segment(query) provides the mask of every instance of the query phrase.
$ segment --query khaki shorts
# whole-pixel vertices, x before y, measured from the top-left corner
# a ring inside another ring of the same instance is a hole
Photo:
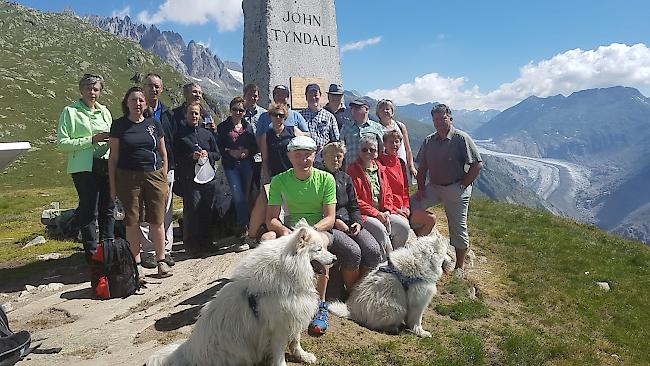
[[[168,190],[168,186],[166,177],[162,169],[150,172],[126,170],[117,168],[116,173],[116,193],[124,208],[125,213],[125,217],[124,221],[127,226],[138,225],[140,221],[145,221],[152,225],[159,225],[163,223],[165,213]],[[139,214],[140,202],[141,197],[143,199],[146,210],[144,220],[140,220]]]

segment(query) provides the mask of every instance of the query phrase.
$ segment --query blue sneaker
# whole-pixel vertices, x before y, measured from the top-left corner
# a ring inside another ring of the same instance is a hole
[[[309,334],[313,336],[319,336],[324,334],[328,327],[328,321],[329,305],[326,301],[321,301],[319,307],[319,308],[314,318],[311,322],[308,328]]]

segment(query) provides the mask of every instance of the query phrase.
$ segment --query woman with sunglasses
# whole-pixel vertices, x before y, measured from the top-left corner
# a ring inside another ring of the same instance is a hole
[[[71,175],[78,195],[78,206],[71,224],[72,232],[80,230],[86,259],[88,262],[97,248],[98,240],[114,239],[114,202],[110,197],[108,174],[109,138],[109,133],[112,123],[112,117],[110,111],[103,105],[97,102],[103,88],[103,77],[86,73],[78,82],[80,99],[65,107],[59,118],[56,142],[58,149],[67,153],[67,173]],[[99,239],[97,235],[96,221],[99,225]]]
[[[348,174],[341,170],[342,165],[346,150],[344,142],[330,142],[324,146],[322,152],[324,162],[316,167],[332,174],[336,183],[336,218],[332,232],[333,241],[328,250],[336,255],[341,267],[341,276],[346,290],[349,294],[358,280],[381,262],[382,253],[380,245],[372,234],[362,226],[362,218],[352,181]]]
[[[374,137],[364,136],[359,140],[359,154],[357,160],[348,167],[347,172],[352,179],[362,217],[364,221],[363,226],[371,233],[384,249],[386,255],[394,249],[404,246],[409,234],[409,221],[398,213],[400,208],[394,206],[393,195],[385,167],[377,160],[378,154],[377,142]]]
[[[221,154],[223,167],[231,190],[233,203],[235,207],[237,231],[240,235],[246,232],[246,227],[249,220],[249,208],[248,195],[252,179],[252,158],[258,148],[254,136],[253,126],[243,119],[244,111],[244,98],[235,96],[230,103],[230,116],[217,126],[217,141]]]
[[[376,109],[376,113],[385,132],[392,129],[399,131],[403,137],[403,140],[397,153],[398,157],[407,165],[408,171],[414,178],[417,174],[417,170],[415,166],[412,154],[408,132],[404,123],[395,120],[394,118],[395,107],[393,102],[388,99],[383,99],[378,102]]]

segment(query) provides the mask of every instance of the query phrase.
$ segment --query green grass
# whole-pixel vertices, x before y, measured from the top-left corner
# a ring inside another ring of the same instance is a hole
[[[439,304],[434,307],[437,313],[444,316],[448,316],[452,319],[459,321],[462,321],[487,317],[489,316],[489,308],[479,299],[472,300],[468,299],[462,299],[450,305]]]
[[[43,13],[14,6],[0,0],[0,84],[4,86],[0,90],[0,142],[15,141],[29,141],[34,148],[0,174],[0,190],[7,190],[59,186],[65,173],[66,156],[55,149],[56,128],[59,116],[64,106],[79,98],[77,83],[82,74],[88,72],[102,75],[105,79],[105,87],[98,101],[110,109],[115,119],[122,115],[120,103],[126,90],[135,84],[130,80],[137,73],[155,72],[161,75],[165,83],[164,102],[176,106],[181,100],[181,87],[185,82],[184,77],[175,71],[158,57],[142,50],[139,45],[104,32],[69,15],[57,13]]]
[[[542,325],[544,335],[554,337],[569,351],[568,358],[589,358],[604,352],[624,357],[629,364],[650,364],[650,347],[639,347],[650,338],[650,313],[646,310],[650,301],[650,249],[642,244],[609,235],[594,227],[580,224],[542,212],[517,206],[481,200],[472,202],[469,219],[480,239],[480,247],[491,252],[504,262],[517,300],[521,302],[526,312],[526,316],[536,320]],[[609,293],[597,289],[596,281],[608,281],[612,289]]]
[[[466,333],[455,333],[450,335],[451,341],[450,345],[444,348],[436,347],[437,353],[430,362],[423,364],[429,366],[479,366],[486,365],[487,357],[483,340],[478,335]],[[436,341],[432,339],[426,342],[430,344]]]
[[[55,201],[60,202],[61,208],[76,207],[76,194],[71,182],[69,186],[52,188],[48,190],[42,189],[28,189],[3,191],[0,195],[0,268],[9,266],[14,267],[23,265],[37,261],[38,255],[47,253],[56,252],[68,256],[80,250],[81,244],[68,241],[49,240],[44,244],[21,249],[25,244],[38,235],[45,235],[44,227],[40,221],[42,210],[50,207],[50,203]]]
[[[507,329],[503,335],[503,339],[499,346],[504,353],[504,365],[521,366],[531,366],[542,365],[555,359],[560,359],[564,357],[568,354],[566,347],[558,343],[549,340],[539,333],[529,329],[516,329],[518,330]]]

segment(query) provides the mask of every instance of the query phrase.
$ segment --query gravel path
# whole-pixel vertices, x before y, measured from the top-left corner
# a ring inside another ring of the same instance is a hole
[[[59,354],[33,354],[26,360],[19,362],[20,366],[65,365],[142,365],[149,355],[163,344],[186,338],[201,308],[225,283],[236,263],[246,253],[227,253],[201,259],[190,259],[179,261],[173,268],[174,276],[164,279],[148,278],[149,282],[146,288],[125,299],[114,299],[101,301],[91,299],[90,282],[65,285],[59,290],[47,292],[34,291],[29,294],[10,293],[2,295],[1,303],[9,302],[14,310],[8,313],[13,330],[30,330],[35,343],[42,339],[42,349],[62,347]],[[153,274],[156,270],[145,270]]]

